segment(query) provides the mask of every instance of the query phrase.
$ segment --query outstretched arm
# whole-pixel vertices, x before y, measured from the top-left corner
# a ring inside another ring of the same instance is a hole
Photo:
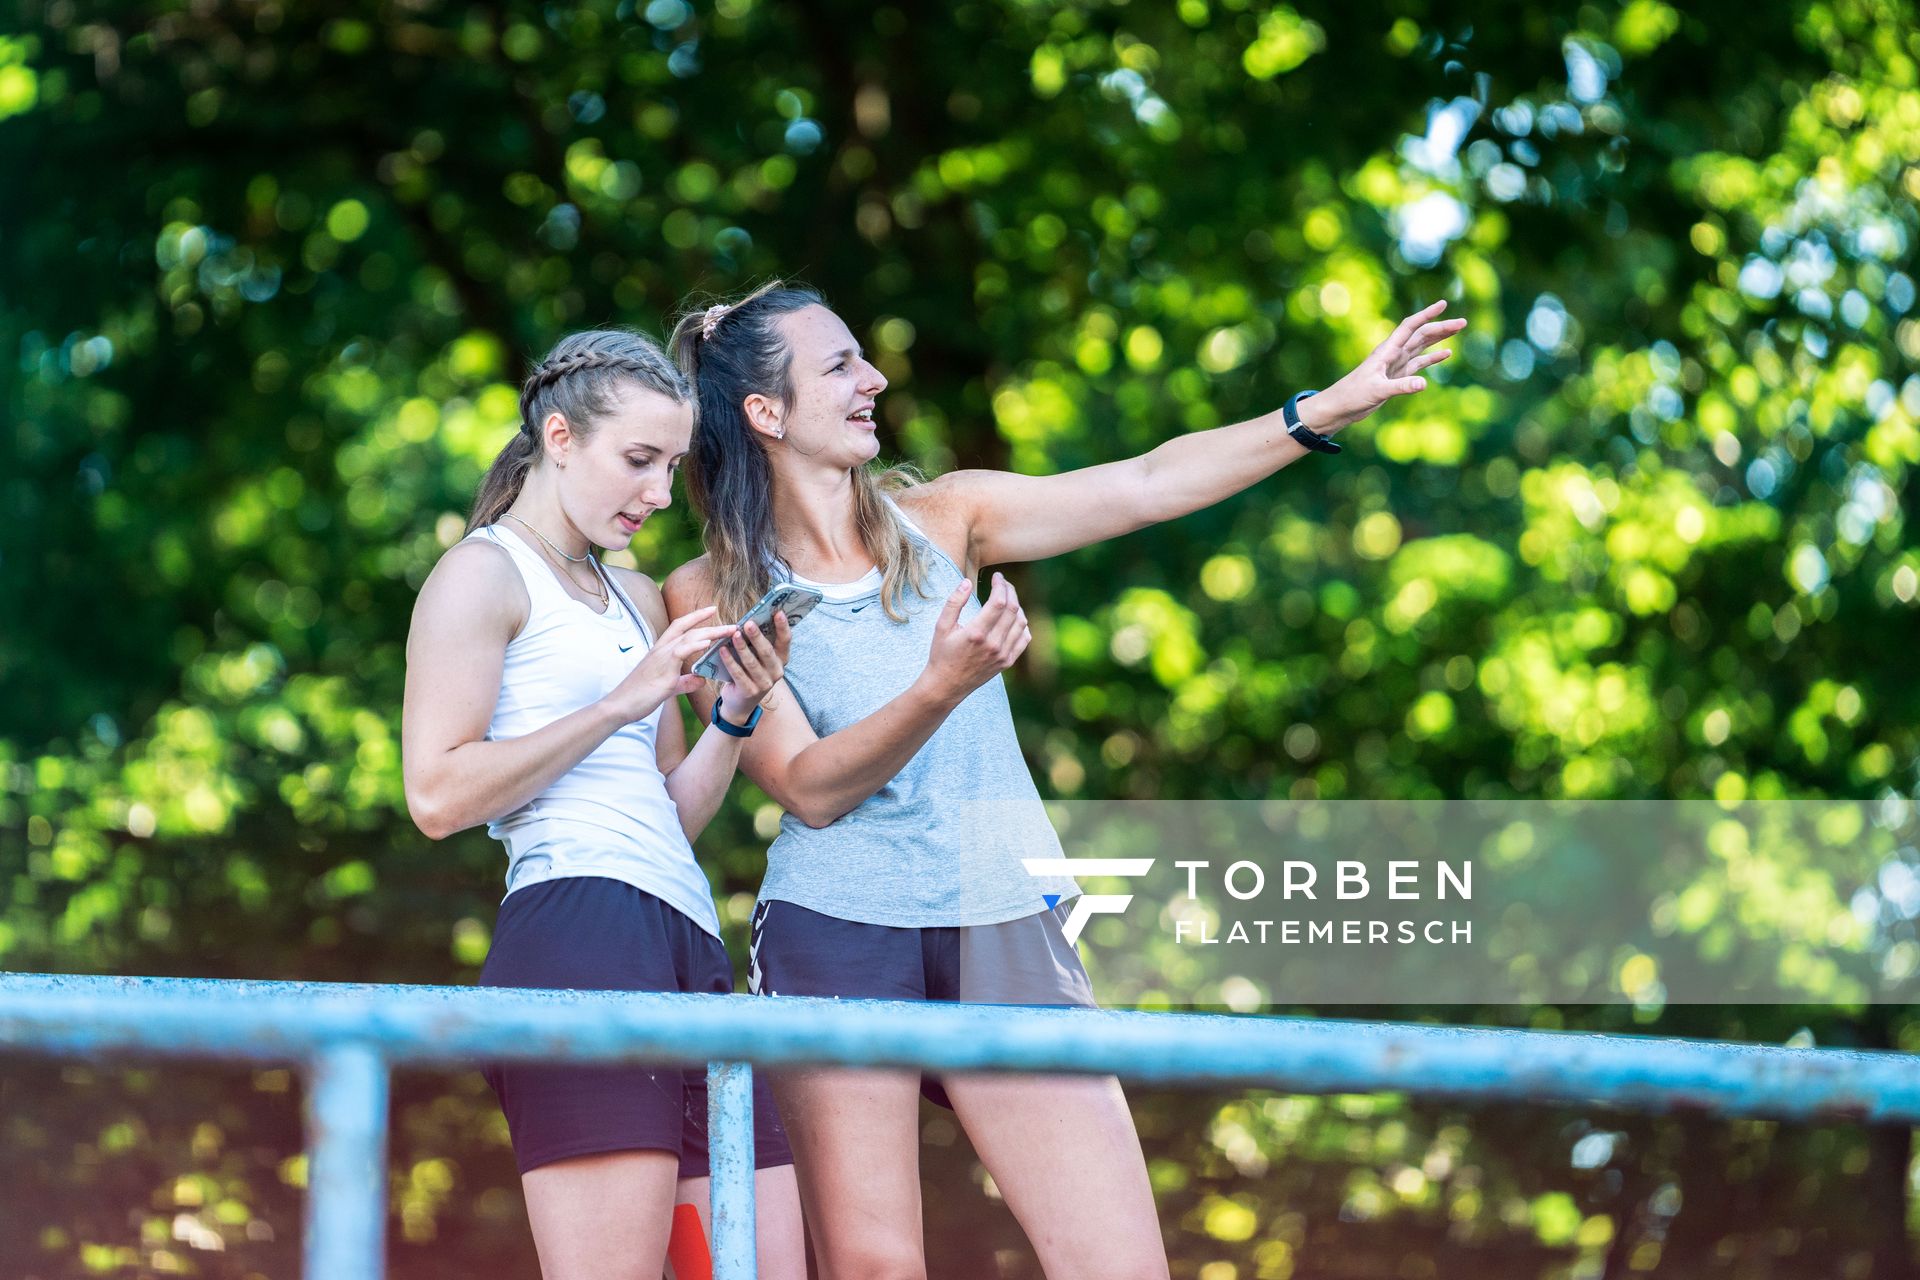
[[[1252,420],[1172,439],[1141,456],[1050,476],[1027,476],[1001,471],[958,471],[924,486],[925,500],[947,506],[968,529],[968,558],[975,567],[1048,558],[1199,510],[1257,483],[1308,452],[1287,434],[1279,410]],[[1465,327],[1465,319],[1438,320],[1447,303],[1440,301],[1405,319],[1362,363],[1333,386],[1297,405],[1300,419],[1308,429],[1327,436],[1370,415],[1390,399],[1425,389],[1423,370],[1450,357],[1450,349],[1427,350]]]

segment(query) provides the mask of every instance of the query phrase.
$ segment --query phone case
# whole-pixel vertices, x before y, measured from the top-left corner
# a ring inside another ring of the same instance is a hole
[[[797,625],[823,597],[819,593],[793,584],[777,584],[749,613],[743,621],[751,621],[764,628],[770,623],[775,612],[786,612],[790,625]],[[723,641],[714,645],[692,668],[693,673],[706,679],[730,684],[731,680],[719,658]]]

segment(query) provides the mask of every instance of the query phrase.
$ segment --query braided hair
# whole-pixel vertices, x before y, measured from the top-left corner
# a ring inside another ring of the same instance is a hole
[[[544,454],[541,426],[554,412],[562,415],[577,439],[590,434],[596,421],[614,408],[619,389],[630,381],[684,405],[694,398],[690,382],[651,338],[628,330],[607,329],[575,333],[564,338],[530,371],[520,393],[520,428],[499,453],[482,481],[467,528],[468,532],[494,522],[517,499],[529,471]]]

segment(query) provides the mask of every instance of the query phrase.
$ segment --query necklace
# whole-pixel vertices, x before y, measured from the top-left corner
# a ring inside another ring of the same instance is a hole
[[[562,550],[536,528],[512,511],[503,512],[533,533],[551,552],[566,561],[576,563],[592,561],[595,580],[593,592],[599,603],[600,608],[604,613],[610,602],[610,596],[602,580],[598,564],[592,557],[591,550],[578,556],[570,555]]]
[[[559,548],[538,529],[515,513],[509,510],[503,513],[534,533],[536,537],[557,555],[566,560],[575,563],[583,562],[590,558],[592,548],[578,556],[570,555]]]
[[[608,591],[602,580],[601,571],[596,561],[594,565],[595,589],[594,593],[599,605],[599,611],[604,613],[607,609],[610,601]]]

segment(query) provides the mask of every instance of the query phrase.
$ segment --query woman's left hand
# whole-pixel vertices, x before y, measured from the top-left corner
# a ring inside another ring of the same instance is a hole
[[[719,703],[721,716],[732,724],[744,724],[783,675],[785,662],[790,652],[791,626],[783,612],[776,612],[770,631],[765,631],[750,622],[720,650],[719,659],[732,681],[722,685]]]
[[[1459,333],[1466,325],[1466,319],[1439,320],[1448,303],[1443,299],[1404,319],[1387,339],[1372,351],[1362,363],[1328,389],[1298,404],[1297,410],[1306,426],[1324,435],[1367,418],[1390,399],[1424,390],[1428,382],[1420,373],[1452,356],[1451,348],[1428,351],[1435,343]]]

